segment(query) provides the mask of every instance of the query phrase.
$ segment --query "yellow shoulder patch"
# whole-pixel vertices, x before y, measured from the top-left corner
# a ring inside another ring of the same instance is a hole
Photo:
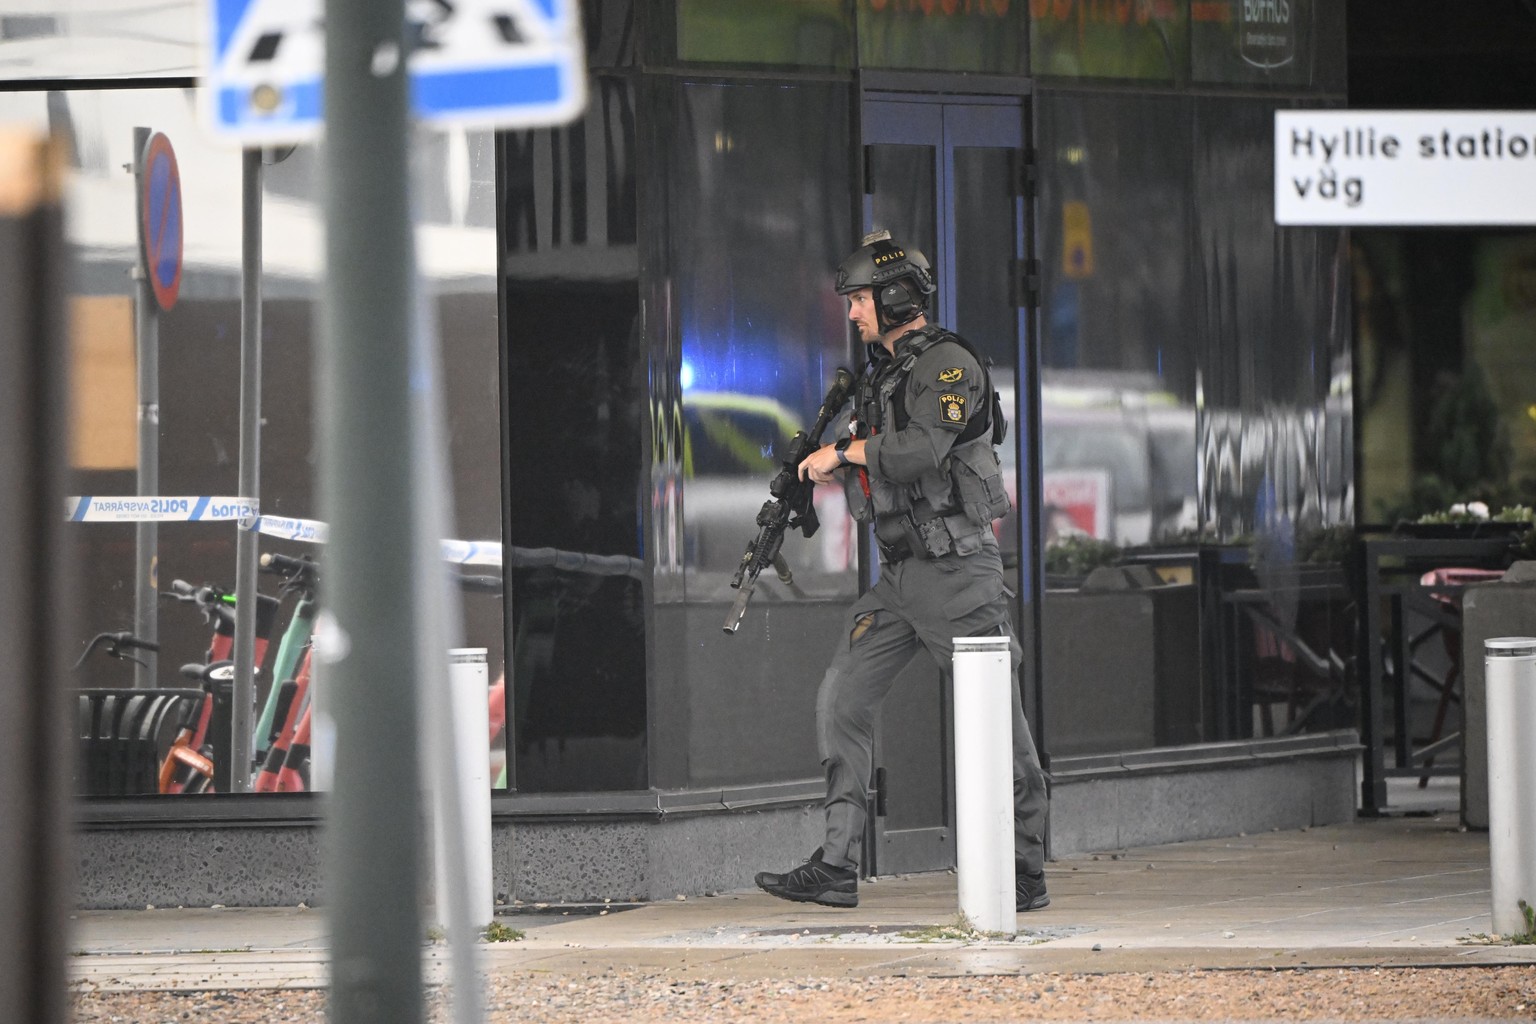
[[[964,395],[949,393],[939,396],[940,413],[942,421],[949,424],[964,424],[966,420],[966,411],[967,399]]]
[[[938,382],[947,384],[951,384],[960,381],[964,376],[964,369],[961,367],[953,367],[945,369],[938,374]]]

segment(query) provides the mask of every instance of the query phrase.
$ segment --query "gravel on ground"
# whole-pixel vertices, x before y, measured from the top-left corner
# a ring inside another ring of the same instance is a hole
[[[1536,1020],[1536,966],[1431,968],[1338,968],[1095,974],[1048,973],[954,977],[873,977],[826,979],[726,981],[679,980],[654,972],[620,970],[582,979],[533,971],[490,978],[487,988],[487,1022],[526,1024],[629,1022],[653,1020],[690,1024],[725,1020],[769,1024],[814,1021],[818,1024],[1053,1021],[1314,1021]],[[74,1024],[172,1024],[183,1021],[231,1024],[307,1024],[325,1021],[326,994],[319,990],[229,990],[192,992],[75,992],[72,998]],[[429,992],[429,1021],[449,1022],[445,992]]]

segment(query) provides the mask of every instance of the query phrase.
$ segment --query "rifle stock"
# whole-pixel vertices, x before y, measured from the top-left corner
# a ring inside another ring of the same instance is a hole
[[[739,628],[759,574],[771,564],[782,582],[792,583],[792,574],[781,553],[785,530],[798,528],[807,539],[819,529],[819,521],[813,505],[814,483],[799,478],[798,465],[820,446],[820,438],[831,419],[844,404],[855,380],[848,369],[839,366],[812,429],[794,434],[780,469],[770,484],[771,498],[761,508],[755,520],[760,532],[747,547],[731,581],[731,586],[738,592],[722,628],[726,634],[734,634]]]

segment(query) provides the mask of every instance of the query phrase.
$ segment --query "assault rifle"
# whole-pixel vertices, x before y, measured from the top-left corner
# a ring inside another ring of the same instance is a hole
[[[784,584],[792,583],[792,573],[781,552],[786,529],[799,529],[807,539],[817,531],[820,524],[813,505],[814,482],[799,477],[799,464],[821,445],[820,438],[831,419],[844,404],[854,383],[853,373],[839,366],[811,431],[798,431],[791,440],[780,469],[769,485],[772,498],[763,505],[755,519],[760,530],[743,555],[730,584],[739,592],[722,628],[728,634],[734,634],[739,628],[759,574],[771,564]]]

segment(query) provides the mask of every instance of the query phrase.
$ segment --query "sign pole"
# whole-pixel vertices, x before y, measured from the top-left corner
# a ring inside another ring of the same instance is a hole
[[[317,733],[335,728],[334,791],[330,806],[326,887],[332,907],[330,1019],[337,1024],[418,1024],[424,1017],[420,944],[424,931],[419,891],[423,839],[415,683],[418,655],[414,524],[411,338],[415,325],[415,260],[408,195],[409,102],[403,0],[330,0],[325,13],[323,184],[326,216],[327,275],[316,363],[320,437],[319,485],[322,508],[330,526],[317,641],[317,692],[322,700]]]
[[[158,496],[159,368],[159,311],[151,280],[152,269],[141,245],[139,261],[135,269],[135,324],[138,412],[137,465],[136,482],[138,496]],[[147,641],[158,640],[158,600],[157,573],[158,525],[154,522],[139,522],[135,529],[135,549],[134,634]],[[146,176],[146,152],[151,133],[148,127],[133,128],[135,191],[142,205]],[[134,686],[141,688],[154,687],[157,681],[157,654],[152,650],[142,650],[134,671]]]
[[[242,294],[239,450],[239,497],[254,504],[260,500],[260,439],[262,368],[262,200],[263,169],[261,149],[247,147],[242,154]],[[250,791],[253,755],[256,685],[255,645],[258,616],[257,578],[258,534],[242,523],[236,534],[236,597],[234,641],[234,688],[232,700],[231,783],[234,792]]]

